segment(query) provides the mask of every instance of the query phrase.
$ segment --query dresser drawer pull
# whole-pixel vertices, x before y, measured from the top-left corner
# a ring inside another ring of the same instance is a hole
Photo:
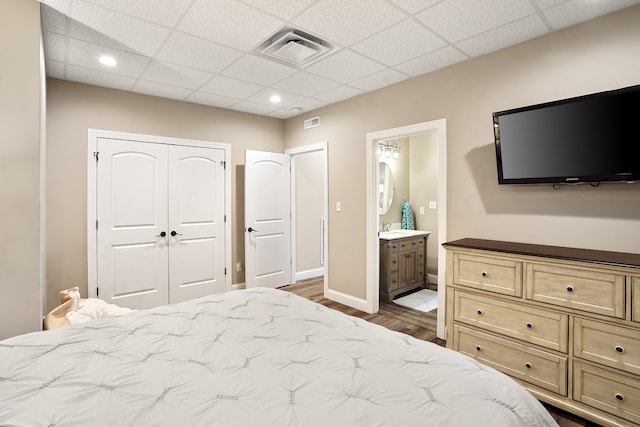
[[[624,353],[625,352],[624,347],[620,346],[615,346],[615,348],[616,352],[620,353]]]
[[[525,362],[525,366],[527,369],[531,369],[532,368],[532,364],[528,362],[526,364]]]
[[[488,275],[489,274],[485,271],[484,270],[481,274],[483,278],[484,277],[486,278]]]
[[[478,315],[482,315],[483,314],[483,310],[479,309],[478,308],[477,313]]]
[[[569,286],[566,288],[568,292],[572,292],[574,291],[574,287],[573,286]]]
[[[481,347],[480,346],[476,346],[476,350],[479,351],[481,351]]]
[[[616,393],[615,396],[615,398],[619,401],[624,401],[624,396],[620,393]]]
[[[529,322],[527,322],[526,325],[526,327],[530,329],[533,328],[533,323]]]

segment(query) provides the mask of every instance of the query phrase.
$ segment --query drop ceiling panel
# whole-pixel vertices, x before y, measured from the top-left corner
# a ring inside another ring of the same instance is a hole
[[[363,54],[386,65],[391,66],[410,60],[443,47],[446,45],[445,41],[421,25],[411,19],[406,19],[368,39],[354,45],[353,49],[358,52]]]
[[[284,25],[285,21],[274,17],[256,9],[243,4],[235,0],[196,0],[178,27],[181,31],[240,50],[249,50],[255,47],[267,37]]]
[[[186,99],[193,91],[189,89],[181,88],[144,80],[139,80],[133,88],[134,92],[166,98],[181,100]]]
[[[197,37],[180,32],[173,32],[156,56],[159,59],[177,64],[212,73],[218,73],[227,67],[234,61],[242,56],[241,52]]]
[[[133,78],[111,73],[93,70],[68,64],[66,68],[65,78],[71,81],[121,90],[131,90],[136,80]]]
[[[431,53],[396,66],[394,68],[410,76],[417,76],[443,68],[452,64],[466,60],[468,57],[457,48],[452,46],[448,46]]]
[[[197,89],[212,78],[212,74],[174,64],[162,61],[154,61],[141,76],[142,79],[154,82],[187,89]]]
[[[328,57],[313,64],[306,68],[307,71],[316,75],[343,83],[347,83],[367,76],[380,71],[385,68],[383,65],[355,52],[348,50],[342,50],[333,55]]]
[[[377,73],[359,80],[350,83],[350,85],[366,92],[372,91],[401,81],[406,79],[407,75],[393,69],[385,69]]]
[[[503,0],[488,0],[484,1],[472,0],[446,0],[416,15],[418,19],[450,42],[456,42],[464,39],[509,23],[535,13],[536,11],[528,0],[509,0],[509,7],[504,7],[505,3]]]
[[[130,51],[141,54],[151,56],[155,54],[169,34],[169,30],[165,27],[101,7],[75,0],[73,4],[72,17],[76,23],[97,33],[129,48]]]
[[[405,18],[405,14],[384,0],[319,0],[293,20],[294,24],[315,34],[321,35],[341,45],[348,46],[374,34]]]
[[[287,118],[413,77],[437,70],[473,57],[486,54],[622,8],[640,4],[639,0],[250,0],[41,0],[46,68],[50,77],[142,93],[280,118]],[[309,64],[287,65],[255,55],[254,50],[285,28],[308,33],[335,47],[326,57]],[[287,94],[286,106],[266,105],[261,96],[273,92]],[[109,52],[119,63],[110,69],[97,62],[97,56]]]
[[[250,5],[270,14],[272,14],[285,20],[289,20],[301,12],[316,1],[314,0],[297,0],[293,1],[289,0],[245,0],[246,4]]]
[[[222,75],[256,84],[265,85],[272,85],[284,79],[297,72],[295,68],[290,67],[253,55],[245,55],[222,72]]]
[[[516,40],[525,41],[543,34],[547,31],[546,27],[542,20],[536,15],[531,16],[521,19],[509,24],[467,39],[456,44],[462,51],[471,57],[475,57],[507,47]],[[507,38],[512,43],[506,43]]]
[[[192,0],[156,0],[150,2],[131,0],[84,0],[85,2],[106,8],[150,22],[156,23],[164,26],[171,27],[175,25],[185,12]]]
[[[311,97],[320,93],[325,92],[340,86],[340,83],[305,72],[299,72],[275,84],[273,88],[280,89],[304,96]]]
[[[603,15],[635,4],[639,4],[640,0],[611,0],[603,1],[571,0],[544,11],[545,15],[551,24],[554,30],[559,29]]]
[[[69,51],[67,59],[69,64],[83,67],[89,69],[94,69],[101,72],[103,68],[98,59],[103,55],[107,55],[118,56],[118,74],[130,77],[137,77],[143,72],[149,63],[149,59],[145,56],[133,54],[128,52],[115,52],[111,49],[92,44],[81,40],[69,39]]]
[[[264,89],[264,86],[242,81],[224,76],[216,76],[204,85],[200,90],[209,94],[217,94],[226,97],[238,100],[246,98]]]

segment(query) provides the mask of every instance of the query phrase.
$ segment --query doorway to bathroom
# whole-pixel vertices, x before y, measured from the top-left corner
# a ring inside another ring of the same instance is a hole
[[[424,273],[432,287],[437,283],[438,294],[437,329],[438,337],[444,339],[445,299],[444,285],[445,253],[442,245],[446,240],[446,119],[442,119],[368,133],[366,138],[367,168],[367,301],[374,312],[378,311],[380,294],[380,230],[402,234],[402,207],[409,204],[415,214],[414,219],[416,230],[430,231],[426,249],[427,265]],[[388,146],[391,153],[388,157],[383,155]],[[393,182],[384,180],[393,177]],[[408,171],[398,172],[406,167]],[[379,165],[387,165],[383,170]]]

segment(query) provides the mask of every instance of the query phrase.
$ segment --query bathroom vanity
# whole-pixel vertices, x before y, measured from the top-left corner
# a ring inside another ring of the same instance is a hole
[[[380,257],[379,291],[380,301],[385,302],[391,302],[396,296],[418,288],[426,288],[428,284],[426,272],[427,242],[430,232],[415,230],[393,230],[379,233]]]

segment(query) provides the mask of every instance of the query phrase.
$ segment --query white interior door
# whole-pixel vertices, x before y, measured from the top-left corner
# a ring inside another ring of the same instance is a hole
[[[291,283],[291,183],[290,171],[291,157],[285,154],[247,150],[245,157],[245,284],[247,288],[260,286],[276,288]]]
[[[168,300],[168,273],[167,172],[168,146],[112,139],[98,138],[99,159],[97,169],[97,247],[98,297],[108,302],[131,308],[146,308],[166,304]]]
[[[169,242],[169,299],[171,303],[182,301],[225,290],[225,228],[224,185],[225,175],[224,166],[225,150],[179,146],[171,146],[169,154],[169,228],[167,229]]]

